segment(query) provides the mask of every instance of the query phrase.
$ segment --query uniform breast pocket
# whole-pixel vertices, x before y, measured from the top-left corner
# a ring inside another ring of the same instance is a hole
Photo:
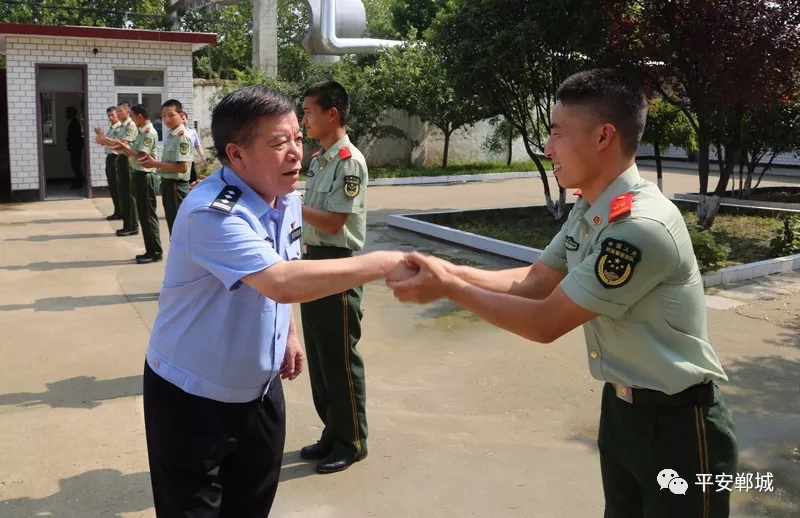
[[[332,190],[333,182],[334,178],[331,172],[324,174],[317,172],[316,179],[310,187],[310,190],[321,193],[328,193]]]

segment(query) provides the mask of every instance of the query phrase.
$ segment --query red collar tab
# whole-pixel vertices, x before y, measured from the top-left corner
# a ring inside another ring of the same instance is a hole
[[[624,194],[617,197],[611,202],[608,218],[608,222],[611,222],[620,216],[627,214],[631,211],[634,194],[629,192],[629,193]]]
[[[341,147],[338,153],[340,160],[344,160],[348,159],[352,157],[352,153],[349,148],[350,147]]]
[[[575,196],[582,197],[582,190],[578,189],[579,190],[574,191],[573,195]]]
[[[150,127],[146,127],[144,131],[147,133],[148,132],[150,132]]]
[[[180,131],[178,134],[178,136],[182,136],[184,135],[184,131]]]
[[[318,151],[314,153],[311,156],[311,158],[313,158],[317,157],[320,153],[320,151]]]

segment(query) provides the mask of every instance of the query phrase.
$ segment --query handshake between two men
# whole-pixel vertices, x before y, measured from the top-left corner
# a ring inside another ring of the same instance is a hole
[[[386,278],[386,285],[392,289],[396,298],[400,301],[423,304],[429,303],[446,296],[449,289],[456,286],[458,278],[453,272],[455,265],[447,261],[431,256],[425,256],[417,252],[412,252],[404,255],[403,260],[398,263],[394,269]]]

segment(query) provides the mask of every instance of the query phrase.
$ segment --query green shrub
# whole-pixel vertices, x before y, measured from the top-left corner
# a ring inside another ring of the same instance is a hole
[[[770,243],[771,253],[772,257],[781,257],[791,255],[800,254],[800,219],[793,217],[787,217],[783,219],[783,228],[776,231],[775,236]]]
[[[730,247],[722,243],[718,243],[713,233],[697,228],[690,228],[689,231],[694,251],[701,273],[705,273],[717,270],[723,267],[731,251]]]

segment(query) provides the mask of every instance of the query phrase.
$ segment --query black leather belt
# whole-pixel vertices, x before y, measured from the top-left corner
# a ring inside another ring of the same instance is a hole
[[[713,381],[701,384],[695,385],[688,388],[681,392],[671,395],[662,392],[649,389],[625,387],[621,385],[611,384],[618,398],[634,405],[644,405],[678,407],[703,406],[709,406],[713,403],[714,397],[714,386]]]
[[[309,259],[313,260],[318,259],[329,259],[349,257],[353,256],[353,251],[347,248],[330,246],[320,246],[306,245],[304,248],[304,259]]]

